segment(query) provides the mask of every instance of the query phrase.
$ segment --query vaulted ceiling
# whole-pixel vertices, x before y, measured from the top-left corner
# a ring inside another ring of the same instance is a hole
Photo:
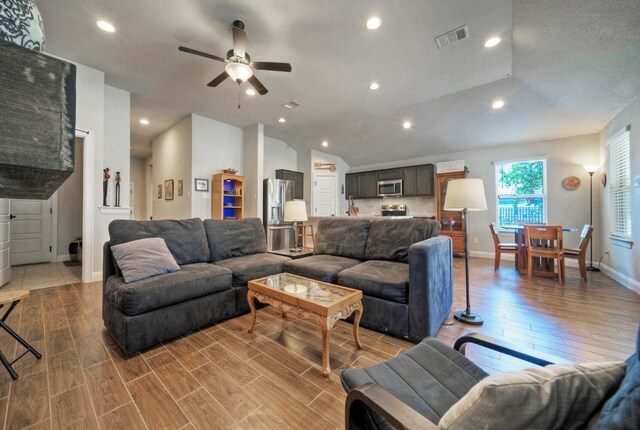
[[[296,149],[312,148],[338,155],[353,167],[473,148],[595,133],[640,93],[640,1],[636,0],[395,0],[197,0],[163,1],[37,0],[46,31],[46,52],[104,71],[107,84],[132,92],[132,154],[148,154],[150,139],[190,112],[241,127],[263,122],[266,134],[284,141]],[[177,51],[181,44],[223,57],[232,46],[231,23],[238,18],[246,23],[247,49],[253,60],[292,63],[293,73],[258,71],[257,75],[270,92],[264,96],[246,96],[247,82],[239,87],[229,79],[214,89],[205,85],[224,70],[224,64]],[[466,24],[470,37],[439,50],[433,38]],[[94,25],[98,19],[108,19],[118,30],[113,34],[104,33]],[[374,14],[382,18],[382,26],[373,32],[365,27],[366,20]],[[493,48],[484,48],[486,38],[499,35],[503,42]],[[281,105],[293,99],[302,105],[290,112]],[[495,99],[503,99],[506,106],[496,111],[490,106]],[[375,92],[367,88],[373,80],[381,85]],[[146,127],[137,122],[143,116],[152,122]],[[406,119],[413,123],[410,129],[401,127]],[[278,117],[286,117],[287,123],[278,123]],[[323,140],[330,142],[327,148],[320,147]]]

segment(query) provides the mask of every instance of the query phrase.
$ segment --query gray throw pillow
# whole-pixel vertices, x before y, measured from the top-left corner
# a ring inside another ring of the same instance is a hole
[[[560,364],[488,376],[477,384],[462,398],[451,407],[439,421],[438,426],[444,429],[576,429],[583,428],[617,387],[625,375],[626,365],[621,362],[602,362],[604,363]]]
[[[125,283],[129,283],[161,274],[178,271],[180,268],[167,247],[164,239],[160,238],[146,238],[112,246],[111,248],[114,258],[124,277]]]

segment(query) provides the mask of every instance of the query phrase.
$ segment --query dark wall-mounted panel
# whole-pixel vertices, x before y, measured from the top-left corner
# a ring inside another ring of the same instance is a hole
[[[19,46],[10,42],[0,41],[0,198],[48,199],[74,170],[74,151],[76,88],[76,70],[75,65]]]

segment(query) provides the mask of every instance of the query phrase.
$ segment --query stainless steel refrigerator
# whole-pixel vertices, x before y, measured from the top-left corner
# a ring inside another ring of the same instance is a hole
[[[294,182],[289,180],[273,179],[265,179],[264,183],[263,204],[264,202],[263,215],[263,220],[265,227],[268,251],[280,249],[288,249],[294,246],[294,241],[293,222],[284,222],[284,210],[286,201],[294,200]]]

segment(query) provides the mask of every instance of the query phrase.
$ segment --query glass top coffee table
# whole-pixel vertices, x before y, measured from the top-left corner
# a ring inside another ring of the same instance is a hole
[[[330,331],[338,319],[345,319],[355,312],[353,327],[354,340],[358,348],[362,349],[358,330],[363,308],[361,291],[314,280],[286,273],[279,274],[249,281],[247,298],[251,313],[248,331],[252,332],[256,319],[256,310],[254,300],[267,304],[282,312],[284,319],[289,313],[301,318],[314,321],[319,325],[322,335],[322,372],[325,377],[330,375],[329,354],[329,347]]]

